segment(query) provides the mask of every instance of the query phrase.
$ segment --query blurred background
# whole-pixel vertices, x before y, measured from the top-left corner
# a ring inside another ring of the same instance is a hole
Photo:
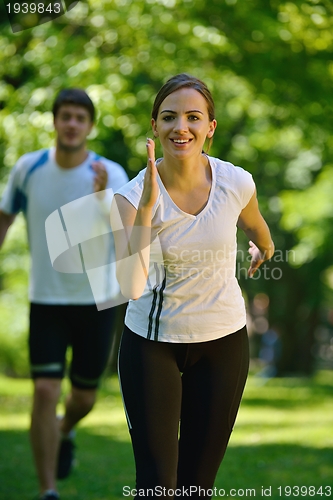
[[[333,202],[333,6],[330,0],[297,0],[292,2],[275,0],[92,0],[78,3],[71,11],[51,22],[13,34],[7,19],[4,3],[0,3],[0,194],[2,193],[12,167],[23,153],[54,145],[52,107],[55,94],[63,87],[78,86],[87,90],[97,108],[97,119],[89,145],[90,149],[123,165],[131,178],[145,166],[145,141],[150,132],[150,112],[154,95],[169,76],[186,71],[204,80],[210,88],[216,101],[218,127],[210,154],[239,165],[253,174],[256,183],[261,210],[271,229],[276,246],[276,256],[251,280],[246,278],[247,242],[240,234],[237,272],[248,307],[253,367],[264,376],[312,375],[318,369],[333,369]],[[0,372],[12,376],[27,376],[27,280],[29,261],[24,224],[21,217],[13,227],[0,255]]]

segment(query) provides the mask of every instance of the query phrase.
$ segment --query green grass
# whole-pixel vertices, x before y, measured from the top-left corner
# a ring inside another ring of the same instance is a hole
[[[227,496],[231,489],[238,490],[238,495],[232,490],[232,498],[238,499],[251,497],[264,498],[262,487],[270,498],[296,498],[297,489],[288,497],[286,486],[314,486],[318,492],[315,496],[310,490],[300,490],[298,497],[303,498],[330,498],[328,490],[323,489],[320,496],[320,486],[331,486],[333,492],[333,372],[319,372],[314,379],[272,379],[263,384],[261,379],[251,376],[248,381],[238,418],[227,452],[216,481],[217,490],[224,488]],[[96,408],[80,424],[77,435],[77,446],[78,464],[72,475],[66,480],[58,483],[62,500],[109,500],[122,499],[122,487],[126,485],[134,487],[134,462],[116,377],[104,379]],[[31,381],[0,377],[0,500],[32,500],[36,493],[36,480],[33,466],[28,435],[31,388]]]

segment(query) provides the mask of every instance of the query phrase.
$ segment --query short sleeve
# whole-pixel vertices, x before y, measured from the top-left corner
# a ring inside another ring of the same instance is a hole
[[[119,194],[124,197],[133,205],[135,209],[138,209],[139,203],[142,195],[144,178],[145,173],[146,169],[140,171],[137,176],[130,181],[115,192],[115,194]]]
[[[253,195],[256,187],[252,175],[241,167],[234,167],[236,172],[236,179],[237,193],[240,201],[241,209],[243,209],[246,207]]]
[[[27,207],[27,182],[31,173],[37,168],[45,163],[48,159],[49,153],[49,149],[45,149],[28,153],[19,158],[12,170],[0,204],[0,209],[4,212],[11,214],[16,214],[21,211],[25,212]]]

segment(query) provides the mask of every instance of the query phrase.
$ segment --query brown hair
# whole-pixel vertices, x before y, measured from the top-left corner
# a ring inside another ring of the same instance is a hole
[[[160,106],[165,98],[172,93],[183,88],[191,88],[197,90],[204,98],[206,100],[209,119],[212,122],[215,118],[215,106],[213,98],[208,88],[204,82],[192,76],[185,73],[182,73],[172,77],[164,84],[156,95],[152,110],[152,117],[156,122]],[[210,147],[212,142],[212,138],[209,140],[208,151]]]
[[[84,90],[76,88],[68,88],[60,91],[57,96],[54,102],[53,107],[53,114],[55,118],[60,107],[67,104],[72,104],[77,105],[83,107],[88,111],[90,116],[91,122],[93,122],[95,117],[95,109],[93,104],[90,98]]]

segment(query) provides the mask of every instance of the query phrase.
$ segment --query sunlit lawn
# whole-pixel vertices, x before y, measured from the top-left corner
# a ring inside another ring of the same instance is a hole
[[[216,481],[216,491],[237,499],[248,497],[288,498],[289,486],[304,486],[299,491],[294,487],[289,498],[333,498],[333,489],[330,497],[328,486],[333,486],[333,372],[318,372],[314,379],[274,379],[262,384],[262,380],[253,376],[249,378],[243,401],[229,447]],[[80,424],[77,435],[77,448],[78,464],[72,476],[58,484],[62,500],[111,500],[123,498],[123,486],[134,486],[134,468],[131,448],[120,396],[117,379],[112,377],[104,380],[98,403],[93,412]],[[29,444],[28,432],[31,385],[30,380],[17,380],[0,377],[0,500],[32,500],[36,493],[36,483]]]

